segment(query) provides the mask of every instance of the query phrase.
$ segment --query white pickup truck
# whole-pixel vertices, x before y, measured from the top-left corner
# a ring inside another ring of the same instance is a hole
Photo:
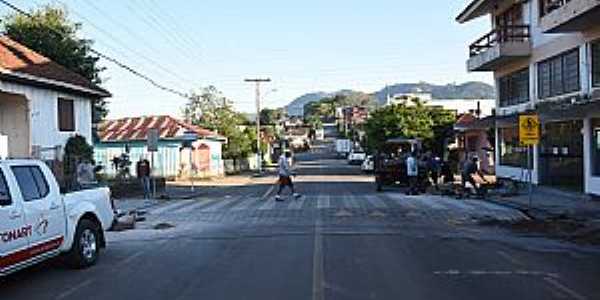
[[[84,268],[95,264],[98,258],[100,248],[105,247],[104,231],[110,228],[114,221],[114,211],[109,188],[97,188],[65,194],[61,194],[56,180],[49,168],[43,162],[32,160],[0,160],[0,277],[61,254],[65,255],[68,264],[76,268]]]

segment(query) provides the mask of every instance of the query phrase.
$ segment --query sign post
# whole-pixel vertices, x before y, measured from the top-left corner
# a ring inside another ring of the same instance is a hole
[[[183,133],[183,139],[186,144],[186,146],[189,146],[189,162],[190,172],[189,174],[191,183],[191,187],[190,189],[192,193],[195,191],[194,182],[195,170],[195,166],[193,160],[193,153],[194,149],[193,142],[194,142],[199,139],[198,133],[192,130],[189,130]]]
[[[156,179],[155,172],[154,153],[158,151],[158,147],[159,131],[158,129],[152,128],[153,129],[149,129],[147,136],[147,149],[151,154],[151,167],[152,173],[151,171],[152,184],[153,198],[156,198]]]
[[[540,138],[540,125],[539,116],[534,114],[528,114],[519,116],[519,138],[521,145],[527,146],[528,182],[528,191],[529,207],[531,210],[532,204],[533,187],[532,180],[532,172],[533,166],[532,162],[533,158],[533,147],[539,144]]]

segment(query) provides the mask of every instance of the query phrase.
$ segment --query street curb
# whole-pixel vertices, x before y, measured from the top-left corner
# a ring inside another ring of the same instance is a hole
[[[524,205],[514,203],[514,202],[505,201],[501,201],[497,199],[487,198],[483,200],[494,204],[508,208],[514,209],[519,211],[529,218],[533,220],[537,220],[544,219],[548,218],[548,217],[557,215],[559,214],[554,214],[544,210],[537,208],[530,208]]]

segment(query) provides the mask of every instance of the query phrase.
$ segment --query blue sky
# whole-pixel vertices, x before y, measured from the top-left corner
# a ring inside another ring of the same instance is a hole
[[[313,91],[332,91],[346,88],[371,92],[391,83],[425,81],[441,84],[474,80],[492,81],[490,73],[466,73],[467,45],[490,30],[485,18],[466,25],[457,24],[453,19],[468,1],[423,0],[419,1],[380,1],[328,0],[282,1],[266,0],[244,1],[206,0],[200,1],[168,0],[59,0],[12,0],[20,7],[29,8],[48,3],[66,5],[72,19],[83,23],[83,35],[96,41],[96,48],[127,63],[163,84],[186,92],[208,85],[214,85],[233,101],[239,110],[250,112],[254,110],[254,87],[242,80],[247,77],[271,77],[273,82],[264,86],[266,107],[275,107],[284,105],[297,96]],[[108,69],[102,74],[106,81],[104,86],[114,94],[110,107],[110,117],[117,117],[165,113],[178,115],[186,100],[159,90],[113,65],[103,62]]]

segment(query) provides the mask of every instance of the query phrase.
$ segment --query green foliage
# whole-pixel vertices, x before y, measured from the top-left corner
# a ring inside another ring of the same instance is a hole
[[[260,115],[260,123],[262,124],[269,125],[273,125],[275,124],[285,116],[284,110],[282,108],[274,109],[264,108],[266,109],[261,110]]]
[[[339,108],[351,106],[364,106],[372,109],[377,106],[377,101],[375,96],[373,95],[361,93],[352,93],[347,95],[343,94],[338,94],[332,97],[328,97],[324,98],[319,101],[306,104],[304,108],[304,114],[306,119],[315,116],[319,117],[321,119],[330,119],[335,118],[336,108]]]
[[[82,161],[93,161],[93,147],[89,145],[84,137],[80,135],[75,135],[67,140],[64,151],[64,168],[65,176],[70,177],[76,173],[77,164]]]
[[[372,149],[377,149],[386,141],[391,138],[401,137],[408,138],[418,138],[423,139],[425,148],[433,151],[439,154],[443,153],[444,140],[452,135],[452,129],[456,117],[454,113],[440,108],[425,106],[419,99],[410,99],[403,103],[382,108],[375,111],[370,117],[364,125],[367,136],[368,147]]]
[[[183,109],[184,116],[194,124],[209,129],[216,131],[220,134],[228,138],[228,142],[223,149],[223,157],[226,159],[233,159],[246,158],[253,150],[252,140],[255,144],[256,138],[252,139],[249,133],[241,130],[240,125],[244,124],[246,120],[243,115],[235,111],[232,106],[230,101],[214,86],[203,88],[199,94],[194,93],[189,101]]]
[[[312,129],[322,129],[323,127],[323,123],[321,119],[321,118],[316,115],[309,115],[309,116],[305,118],[305,122],[309,125],[310,125]]]
[[[101,84],[100,73],[105,69],[97,65],[100,57],[91,53],[92,40],[79,38],[78,34],[81,29],[81,24],[70,21],[66,12],[61,8],[49,6],[45,6],[37,10],[32,11],[33,18],[18,14],[13,14],[5,17],[2,23],[5,34],[14,40],[43,55],[72,71],[77,73],[96,84]],[[99,100],[94,102],[94,121],[100,121],[108,114],[105,100]]]

